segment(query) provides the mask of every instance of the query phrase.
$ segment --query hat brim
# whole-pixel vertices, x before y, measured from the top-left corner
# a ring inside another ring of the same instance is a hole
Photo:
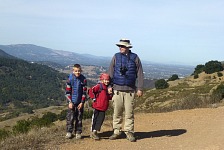
[[[119,43],[115,44],[119,47],[120,46],[124,46],[128,48],[132,48],[132,45],[124,43]]]

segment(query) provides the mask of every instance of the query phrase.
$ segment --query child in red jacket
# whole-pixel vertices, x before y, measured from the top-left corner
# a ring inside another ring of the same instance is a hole
[[[112,89],[108,87],[110,80],[109,74],[103,73],[100,76],[100,83],[99,83],[93,87],[92,86],[92,91],[95,95],[96,96],[94,101],[93,102],[92,106],[94,110],[93,113],[92,119],[91,132],[92,130],[90,137],[96,140],[100,140],[100,138],[98,134],[97,135],[97,131],[100,131],[102,125],[105,118],[105,111],[108,109],[109,105],[109,100],[113,99],[112,98]]]

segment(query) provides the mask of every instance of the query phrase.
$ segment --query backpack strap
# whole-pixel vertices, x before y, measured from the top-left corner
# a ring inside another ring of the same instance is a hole
[[[100,89],[98,93],[99,93],[103,90],[103,86],[101,82],[99,83],[100,85]]]
[[[93,101],[97,100],[96,99],[96,98],[103,89],[103,85],[100,81],[98,84],[100,85],[100,89],[99,89],[98,93],[94,93],[94,96]]]

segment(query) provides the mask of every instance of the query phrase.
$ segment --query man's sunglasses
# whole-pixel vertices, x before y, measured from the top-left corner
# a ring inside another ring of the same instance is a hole
[[[121,48],[126,48],[126,46],[120,45],[118,46]]]

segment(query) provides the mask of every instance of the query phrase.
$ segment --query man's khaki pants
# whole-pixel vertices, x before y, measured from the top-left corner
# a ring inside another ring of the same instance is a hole
[[[133,91],[116,91],[115,89],[114,94],[114,95],[112,99],[113,101],[114,112],[113,119],[113,124],[114,134],[120,134],[121,128],[122,128],[123,114],[123,110],[124,112],[124,120],[125,118],[124,127],[124,131],[125,133],[130,132],[134,133],[134,98],[135,92]]]

